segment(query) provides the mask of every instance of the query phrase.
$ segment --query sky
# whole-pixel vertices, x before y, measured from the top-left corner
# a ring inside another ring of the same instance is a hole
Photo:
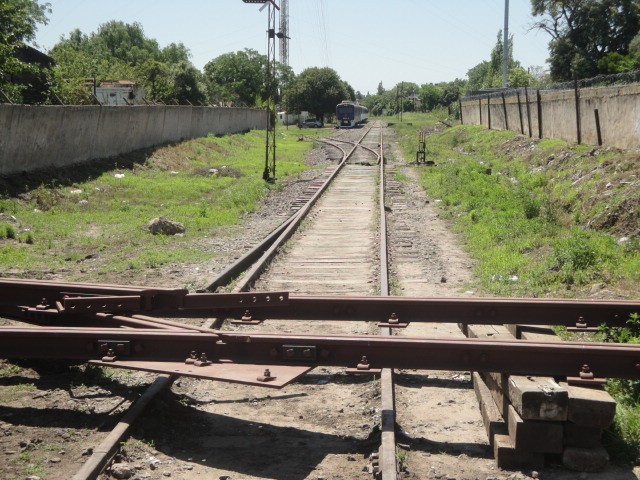
[[[289,0],[289,63],[297,75],[307,67],[331,67],[357,91],[375,93],[380,82],[389,89],[402,81],[423,84],[465,78],[468,70],[489,57],[504,22],[505,0]],[[147,37],[157,40],[160,46],[181,42],[191,51],[193,65],[202,70],[206,63],[224,53],[250,48],[267,55],[267,10],[260,11],[261,4],[245,4],[240,0],[48,0],[51,6],[48,25],[39,25],[35,43],[46,52],[62,37],[78,27],[85,34],[95,32],[100,25],[112,20],[141,23]],[[546,67],[549,35],[532,27],[534,20],[530,13],[530,0],[509,0],[509,31],[514,37],[514,57],[523,67],[538,66]]]

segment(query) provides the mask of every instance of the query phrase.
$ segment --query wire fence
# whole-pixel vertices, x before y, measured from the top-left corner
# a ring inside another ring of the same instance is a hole
[[[524,87],[514,87],[487,89],[467,92],[462,99],[464,101],[491,98],[496,98],[505,95],[537,91],[548,91],[569,90],[588,88],[635,84],[640,84],[640,70],[609,75],[599,75],[594,77],[573,81],[557,83],[549,83]]]

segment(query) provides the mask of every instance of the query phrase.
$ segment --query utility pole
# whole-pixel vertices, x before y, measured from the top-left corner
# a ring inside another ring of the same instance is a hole
[[[502,77],[502,84],[503,88],[507,88],[508,84],[508,70],[509,48],[509,37],[508,33],[509,25],[509,0],[505,0],[504,19],[504,25],[503,54]]]
[[[265,167],[263,173],[263,180],[273,182],[276,177],[276,122],[277,118],[276,107],[276,94],[277,90],[276,67],[276,10],[281,10],[274,0],[243,0],[244,3],[260,3],[264,5],[259,9],[261,11],[268,6],[268,28],[267,32],[268,42],[268,49],[265,84],[267,96],[267,123],[265,157]]]

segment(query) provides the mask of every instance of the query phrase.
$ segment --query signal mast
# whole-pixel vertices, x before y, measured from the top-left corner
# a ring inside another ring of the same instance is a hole
[[[267,96],[266,103],[268,119],[267,120],[265,162],[265,167],[263,173],[263,180],[271,182],[275,181],[276,175],[276,104],[275,106],[277,92],[276,59],[275,40],[276,36],[281,37],[276,34],[276,11],[281,9],[274,0],[243,0],[244,3],[260,3],[264,5],[259,9],[261,11],[268,6],[268,27],[267,31],[268,45],[268,49],[266,75],[266,90]]]

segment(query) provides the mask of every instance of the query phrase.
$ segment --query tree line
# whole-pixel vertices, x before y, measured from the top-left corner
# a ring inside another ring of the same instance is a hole
[[[103,80],[131,80],[144,87],[146,101],[152,103],[262,107],[268,94],[267,57],[251,49],[226,53],[213,59],[200,71],[191,63],[189,50],[183,43],[173,43],[161,48],[156,40],[147,37],[141,24],[111,21],[101,25],[96,32],[85,33],[77,29],[62,38],[48,53],[54,63],[35,62],[24,54],[27,43],[34,41],[38,25],[47,23],[50,6],[37,0],[3,0],[0,4],[0,93],[8,100],[18,103],[53,103],[78,104],[95,103],[91,86]],[[511,87],[531,86],[593,76],[631,71],[640,68],[640,0],[531,0],[531,10],[536,22],[532,27],[549,33],[549,72],[542,67],[524,68],[513,56],[513,36],[508,39],[508,82]],[[357,92],[331,68],[309,68],[297,75],[288,67],[278,63],[276,73],[278,102],[283,110],[294,111],[307,110],[319,117],[334,110],[336,104],[343,100],[356,100],[366,105],[374,115],[452,106],[466,92],[502,87],[502,61],[504,49],[502,33],[498,32],[497,41],[487,59],[469,69],[465,78],[447,82],[418,84],[411,82],[402,82],[388,89],[380,83],[375,94]]]

